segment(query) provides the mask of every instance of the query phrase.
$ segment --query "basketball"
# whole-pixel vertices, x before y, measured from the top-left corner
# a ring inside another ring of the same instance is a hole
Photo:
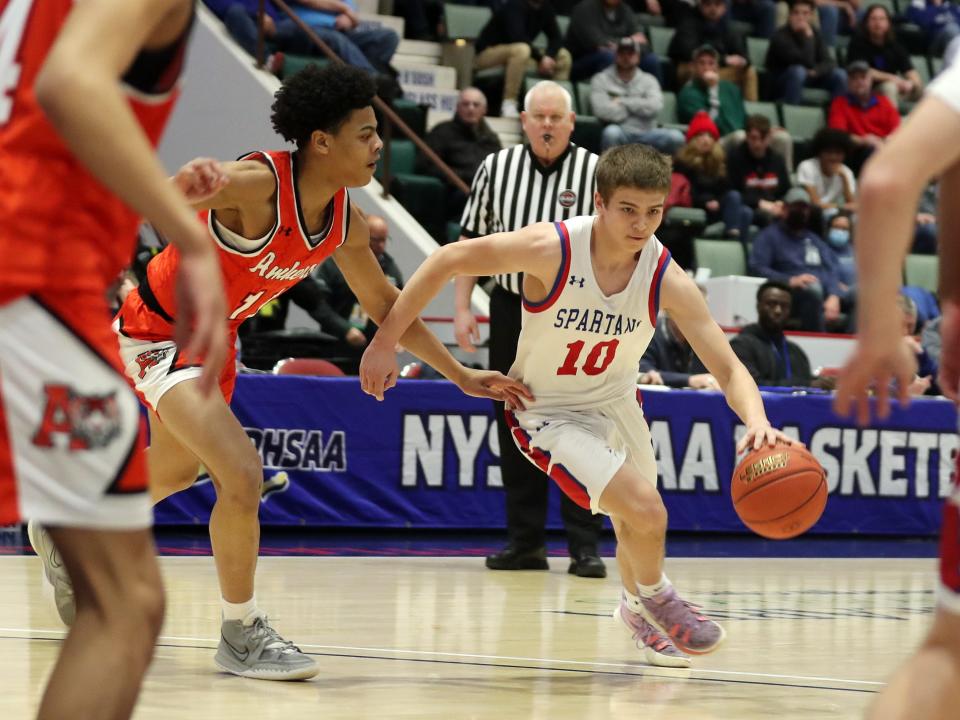
[[[827,499],[827,487],[825,471],[813,455],[804,447],[779,444],[772,447],[767,446],[748,452],[734,470],[731,485],[731,497],[736,512],[745,525],[757,534],[770,539],[787,539],[801,535],[813,526],[823,513]]]

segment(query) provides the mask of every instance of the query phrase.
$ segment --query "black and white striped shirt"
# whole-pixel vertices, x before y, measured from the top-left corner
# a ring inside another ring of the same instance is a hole
[[[475,173],[470,194],[461,221],[461,233],[467,237],[476,237],[496,232],[515,231],[534,223],[561,221],[572,217],[594,214],[595,174],[598,156],[571,143],[563,154],[548,167],[541,165],[528,146],[521,144],[488,155]],[[510,292],[519,293],[520,283],[518,272],[495,276],[497,283]]]

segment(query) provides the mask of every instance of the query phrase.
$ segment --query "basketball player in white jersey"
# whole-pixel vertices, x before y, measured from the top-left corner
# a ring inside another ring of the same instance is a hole
[[[523,271],[523,327],[511,376],[524,381],[536,399],[507,412],[514,439],[528,459],[553,478],[570,497],[594,512],[610,514],[618,539],[617,560],[623,584],[622,600],[615,615],[625,624],[650,664],[689,667],[689,655],[713,652],[725,637],[721,627],[682,600],[663,572],[667,514],[656,488],[657,470],[649,431],[643,416],[636,381],[640,358],[652,338],[660,305],[668,311],[726,395],[730,406],[748,427],[737,449],[791,441],[769,425],[758,389],[709,314],[701,293],[655,236],[670,185],[671,161],[648,146],[633,144],[607,150],[597,165],[596,216],[576,217],[561,223],[537,223],[517,232],[496,234],[448,245],[435,252],[413,276],[364,355],[360,370],[363,389],[381,400],[385,390],[394,384],[397,373],[394,344],[408,325],[453,276]]]

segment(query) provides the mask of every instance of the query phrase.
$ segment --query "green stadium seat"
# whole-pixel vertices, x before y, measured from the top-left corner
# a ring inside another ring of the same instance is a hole
[[[760,115],[769,119],[773,127],[781,126],[781,122],[776,104],[771,102],[762,102],[744,101],[745,112],[747,116],[754,115]]]
[[[759,71],[765,67],[765,62],[769,45],[769,39],[753,37],[746,37],[748,59],[750,60],[751,65]]]
[[[576,87],[578,100],[578,112],[588,115],[592,115],[592,106],[590,98],[591,88],[591,84],[588,82],[579,82]]]
[[[393,140],[390,144],[389,148],[391,160],[391,173],[395,176],[402,174],[410,174],[414,173],[416,160],[416,150],[412,141],[408,140]],[[382,166],[384,162],[387,148],[386,147],[377,164],[374,175],[379,181],[382,177],[383,173]]]
[[[804,105],[819,108],[823,108],[828,106],[832,99],[830,93],[826,90],[815,88],[803,88],[801,100]]]
[[[784,126],[794,139],[802,141],[808,141],[815,135],[817,131],[825,125],[824,113],[822,108],[782,104],[781,109]]]
[[[391,189],[392,194],[438,243],[442,243],[447,237],[446,202],[446,188],[443,182],[436,178],[408,173],[396,173]]]
[[[648,38],[651,48],[656,54],[662,58],[666,58],[669,45],[675,33],[675,28],[652,26],[648,28]]]
[[[679,123],[677,112],[677,98],[675,93],[668,91],[663,91],[663,107],[658,115],[658,122],[664,125],[675,125]]]
[[[461,39],[474,42],[492,15],[492,10],[486,6],[471,6],[445,2],[443,6],[444,10],[444,21],[448,40]]]
[[[694,251],[698,268],[709,268],[713,277],[732,275],[746,275],[746,259],[744,253],[743,245],[737,241],[699,238],[694,240]]]
[[[905,284],[922,287],[936,294],[938,289],[938,256],[932,255],[908,254],[905,263]]]

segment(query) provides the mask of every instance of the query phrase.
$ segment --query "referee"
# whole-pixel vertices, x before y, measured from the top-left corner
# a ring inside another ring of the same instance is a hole
[[[488,155],[476,172],[461,222],[462,237],[471,238],[497,232],[514,231],[534,223],[594,214],[595,172],[598,156],[569,142],[574,125],[571,97],[567,91],[552,81],[541,81],[527,93],[520,120],[529,145],[521,144]],[[549,478],[523,457],[511,438],[501,406],[497,408],[497,418],[502,476],[506,494],[508,544],[501,552],[487,557],[486,567],[496,570],[548,569],[545,546],[545,531]],[[498,275],[490,300],[490,368],[507,374],[515,358],[521,326],[520,274]],[[603,517],[595,516],[563,495],[561,513],[567,533],[571,561],[569,572],[582,577],[605,578],[606,570],[596,551]],[[473,353],[480,334],[469,301],[477,278],[461,277],[456,279],[456,337],[461,349]]]

